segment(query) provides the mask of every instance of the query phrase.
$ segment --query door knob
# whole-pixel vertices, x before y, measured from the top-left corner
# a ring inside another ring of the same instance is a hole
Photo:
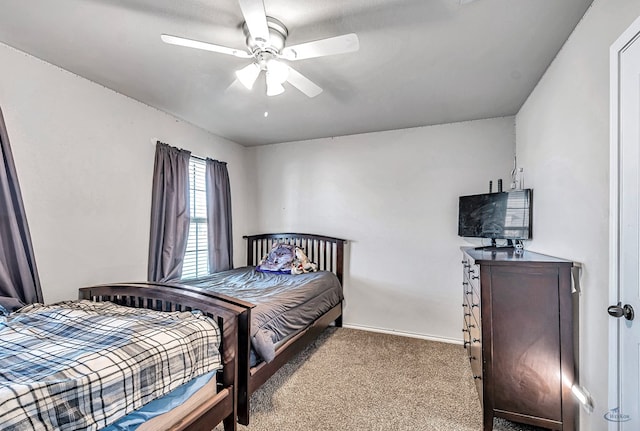
[[[624,316],[625,319],[631,321],[634,319],[634,308],[629,304],[625,304],[623,307],[620,301],[617,305],[613,305],[608,307],[608,314],[614,317],[619,318]]]

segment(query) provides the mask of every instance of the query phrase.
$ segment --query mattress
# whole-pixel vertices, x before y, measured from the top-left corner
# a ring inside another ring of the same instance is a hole
[[[183,417],[190,411],[196,408],[205,400],[217,395],[216,376],[216,371],[195,378],[182,385],[171,392],[145,405],[139,409],[127,415],[100,431],[116,431],[151,430],[155,431],[166,429]]]
[[[80,429],[89,430],[101,429],[143,405],[166,394],[196,377],[221,368],[219,351],[220,335],[216,322],[200,314],[185,312],[159,312],[151,310],[123,307],[107,302],[78,301],[49,305],[33,304],[0,319],[0,425],[3,430]]]
[[[251,312],[251,344],[260,359],[269,362],[274,358],[276,345],[290,335],[305,328],[323,314],[344,300],[342,287],[335,274],[325,271],[293,275],[258,272],[252,267],[243,267],[218,273],[207,277],[193,280],[182,280],[182,283],[216,292],[255,304]]]

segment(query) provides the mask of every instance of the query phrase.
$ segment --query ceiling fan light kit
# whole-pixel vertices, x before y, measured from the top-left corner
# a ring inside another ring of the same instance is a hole
[[[270,76],[269,72],[267,72],[266,75],[267,96],[275,96],[283,93],[285,90],[281,83],[279,82],[275,79]]]
[[[261,70],[257,63],[252,63],[235,72],[237,78],[247,89],[251,90]]]
[[[353,33],[286,47],[286,40],[289,34],[286,26],[278,20],[267,16],[264,7],[262,0],[239,0],[239,5],[245,20],[242,27],[244,32],[247,51],[232,48],[201,41],[165,34],[161,34],[162,41],[166,43],[230,55],[240,58],[252,58],[254,62],[240,69],[235,72],[237,79],[250,91],[262,71],[264,71],[268,97],[282,94],[285,90],[282,84],[287,82],[309,97],[315,97],[321,93],[322,89],[308,78],[280,60],[294,61],[324,56],[354,52],[359,49],[359,41],[357,35]]]

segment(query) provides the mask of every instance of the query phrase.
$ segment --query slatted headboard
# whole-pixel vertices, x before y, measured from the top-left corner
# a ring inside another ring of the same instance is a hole
[[[302,248],[309,259],[318,265],[318,269],[333,272],[338,278],[341,284],[343,281],[344,259],[344,246],[346,240],[338,238],[312,234],[294,233],[270,233],[268,234],[249,235],[242,238],[247,239],[247,266],[255,266],[271,249],[274,244],[279,242],[287,244],[292,244]]]

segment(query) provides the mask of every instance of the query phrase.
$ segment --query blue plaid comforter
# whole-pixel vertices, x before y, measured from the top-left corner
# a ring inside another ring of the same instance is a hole
[[[32,430],[97,430],[196,377],[220,368],[220,332],[215,322],[199,313],[183,312],[162,312],[125,307],[106,302],[77,301],[48,305],[37,304],[28,306],[8,316],[0,316],[0,429],[13,431]]]

